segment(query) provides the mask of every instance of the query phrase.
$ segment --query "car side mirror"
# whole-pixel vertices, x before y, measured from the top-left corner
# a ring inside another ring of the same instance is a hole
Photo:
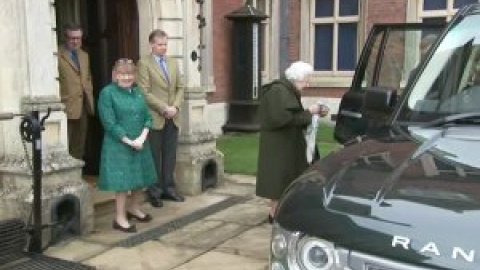
[[[369,87],[365,89],[364,101],[363,104],[363,108],[364,112],[391,112],[396,104],[397,98],[397,93],[395,89],[386,87]]]

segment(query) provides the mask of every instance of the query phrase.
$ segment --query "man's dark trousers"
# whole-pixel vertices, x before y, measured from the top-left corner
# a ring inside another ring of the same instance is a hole
[[[172,119],[166,119],[164,127],[162,130],[157,130],[151,129],[148,136],[157,174],[157,183],[154,184],[147,188],[147,194],[151,200],[161,199],[162,194],[171,192],[175,192],[174,172],[176,160],[176,153],[178,141],[178,130]]]

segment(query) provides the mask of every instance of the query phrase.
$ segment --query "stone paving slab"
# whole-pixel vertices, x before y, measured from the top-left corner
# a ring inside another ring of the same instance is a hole
[[[263,205],[269,207],[270,200],[256,196],[257,195],[250,195],[245,203],[259,205]]]
[[[221,194],[233,196],[245,196],[253,194],[255,194],[255,186],[253,185],[247,184],[243,184],[227,183],[207,192],[210,192],[208,193]]]
[[[228,197],[216,194],[203,194],[195,197],[188,197],[185,202],[181,202],[181,203],[166,201],[162,208],[154,208],[147,203],[144,204],[143,208],[145,212],[150,213],[153,217],[153,221],[149,223],[135,223],[139,232],[145,231],[178,218],[180,216],[184,216],[227,199]],[[114,217],[114,213],[100,217],[97,217],[95,221],[95,231],[89,235],[82,238],[86,241],[106,245],[112,245],[133,235],[117,231],[112,229],[112,224]]]
[[[124,248],[120,247],[114,248],[82,263],[96,267],[100,270],[167,270],[172,269],[184,263],[201,254],[201,251],[183,247],[179,248],[164,245],[157,241],[148,241],[134,248]]]
[[[211,220],[217,220],[245,225],[252,226],[258,225],[265,222],[268,214],[268,207],[266,206],[251,204],[239,204],[234,206],[230,207],[215,214],[207,217],[206,219]]]
[[[114,213],[113,208],[104,207],[102,211],[98,212],[95,221],[95,231],[89,235],[61,243],[49,249],[46,254],[60,258],[75,261],[94,266],[101,270],[208,270],[267,270],[271,227],[266,223],[269,201],[255,196],[255,177],[234,175],[232,179],[228,180],[214,189],[210,189],[202,194],[194,197],[187,197],[186,202],[180,203],[165,201],[164,208],[153,208],[146,202],[143,209],[155,218],[151,223],[137,223],[138,234],[123,233],[112,229]],[[141,241],[137,242],[131,240],[146,237],[157,229],[166,231]],[[214,206],[208,215],[194,215],[210,207]],[[126,241],[134,246],[127,247],[114,246]],[[179,221],[179,224],[170,226],[169,224]]]
[[[75,240],[71,241],[65,241],[57,244],[48,249],[43,253],[49,256],[71,261],[79,262],[92,257],[107,250],[109,246],[93,243],[86,242],[81,240]]]
[[[244,256],[269,261],[269,253],[271,233],[271,224],[266,224],[261,226],[253,228],[238,236],[234,238],[230,239],[216,248],[216,251]]]
[[[229,174],[225,174],[224,177],[225,180],[233,183],[242,184],[248,184],[255,185],[256,183],[256,176],[247,175]]]
[[[191,269],[200,270],[264,270],[268,268],[268,262],[251,258],[214,251],[212,251],[198,257],[193,260],[174,269],[175,270],[193,270]]]
[[[207,250],[211,249],[231,238],[236,236],[247,230],[249,228],[238,224],[215,221],[202,220],[191,224],[181,229],[159,238],[160,241],[166,245],[174,245],[190,247],[198,249]]]

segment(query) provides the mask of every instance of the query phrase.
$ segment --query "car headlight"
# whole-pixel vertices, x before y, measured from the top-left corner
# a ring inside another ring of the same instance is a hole
[[[333,244],[322,239],[308,236],[299,232],[291,232],[281,228],[278,224],[274,224],[273,228],[273,232],[271,240],[271,270],[326,270],[345,269],[339,260],[339,256]]]
[[[287,252],[287,243],[284,235],[282,234],[277,234],[272,237],[271,246],[272,255],[277,258],[280,258],[285,257],[285,256]]]
[[[285,270],[285,269],[281,263],[277,262],[273,262],[271,266],[271,270]]]
[[[304,269],[313,270],[324,270],[331,269],[335,258],[333,247],[329,246],[324,242],[316,238],[308,237],[303,237],[298,243],[296,258],[297,256],[297,262],[301,264]]]

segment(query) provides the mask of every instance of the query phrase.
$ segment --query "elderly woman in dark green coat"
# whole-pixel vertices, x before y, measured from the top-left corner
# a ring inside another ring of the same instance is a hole
[[[285,72],[285,76],[263,87],[260,99],[260,136],[258,169],[256,191],[257,195],[271,200],[269,217],[269,221],[272,222],[278,200],[287,186],[307,168],[308,164],[306,156],[306,144],[304,131],[311,122],[314,113],[324,117],[328,112],[328,107],[316,104],[306,109],[302,106],[300,92],[308,85],[307,78],[313,71],[313,67],[309,64],[304,62],[294,62]]]

